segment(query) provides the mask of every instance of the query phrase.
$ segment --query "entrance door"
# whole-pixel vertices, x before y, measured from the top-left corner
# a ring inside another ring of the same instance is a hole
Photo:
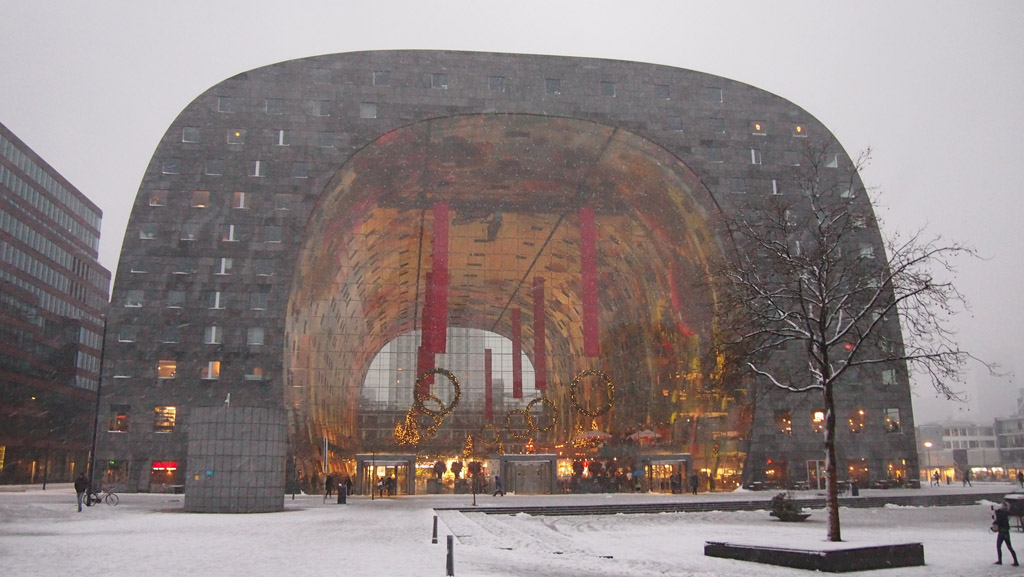
[[[509,490],[518,494],[550,494],[550,463],[546,462],[510,462],[512,475]]]
[[[406,494],[409,470],[408,464],[378,464],[374,466],[369,463],[364,463],[360,475],[360,485],[364,495],[369,495],[370,490],[375,491],[377,496],[399,495]],[[378,482],[382,483],[378,489]]]
[[[825,490],[827,481],[826,469],[824,460],[807,460],[807,478],[809,488],[820,490]]]

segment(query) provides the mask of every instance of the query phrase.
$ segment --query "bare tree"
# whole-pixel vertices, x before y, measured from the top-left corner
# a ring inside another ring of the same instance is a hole
[[[950,315],[966,305],[960,293],[946,280],[957,257],[975,255],[970,247],[918,234],[883,241],[873,223],[873,209],[858,175],[870,156],[868,151],[851,166],[843,166],[832,142],[808,150],[789,179],[777,181],[776,194],[751,200],[724,224],[736,250],[714,271],[720,336],[725,354],[762,384],[793,392],[821,391],[825,415],[823,433],[827,486],[828,539],[841,541],[838,504],[835,391],[851,380],[852,369],[874,365],[877,370],[906,371],[908,366],[929,376],[934,387],[951,400],[961,397],[955,388],[971,355],[957,347],[949,323]],[[800,363],[792,363],[794,356],[773,354],[783,349],[797,352]]]

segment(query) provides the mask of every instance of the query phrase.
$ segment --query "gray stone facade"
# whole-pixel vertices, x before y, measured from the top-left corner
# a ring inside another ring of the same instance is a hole
[[[98,457],[123,464],[127,473],[118,479],[123,490],[161,490],[184,483],[190,411],[221,404],[230,392],[232,405],[289,410],[290,454],[314,472],[324,436],[343,458],[377,449],[404,411],[372,411],[359,405],[359,387],[374,350],[418,325],[418,317],[401,315],[424,294],[419,276],[408,297],[372,289],[383,274],[378,266],[430,234],[394,228],[357,246],[350,240],[361,211],[415,209],[422,224],[433,194],[442,197],[475,174],[458,147],[485,154],[508,182],[485,189],[510,218],[547,208],[521,191],[538,189],[549,205],[587,194],[588,183],[597,182],[615,194],[594,193],[601,215],[630,212],[632,220],[604,221],[599,236],[605,279],[642,279],[646,286],[601,280],[602,348],[630,330],[625,321],[638,320],[636,343],[651,342],[657,302],[670,302],[672,323],[689,326],[706,343],[711,322],[707,314],[675,303],[700,298],[680,274],[700,270],[702,254],[722,249],[724,242],[708,235],[717,211],[756,210],[761,198],[787,193],[786,183],[802,152],[812,146],[828,147],[837,173],[851,174],[854,164],[825,126],[795,104],[752,86],[704,73],[642,63],[562,57],[429,51],[385,51],[328,55],[279,63],[235,75],[202,93],[179,114],[157,146],[136,198],[118,267],[106,343],[100,422],[115,407],[131,406],[131,429],[100,433]],[[588,359],[582,368],[603,368],[623,385],[635,374],[641,394],[621,395],[622,406],[645,395],[664,410],[664,429],[687,439],[670,452],[694,452],[696,466],[711,466],[725,453],[742,460],[730,474],[748,481],[764,479],[774,464],[783,463],[788,481],[807,480],[807,462],[821,459],[821,440],[811,423],[817,397],[770,392],[746,398],[750,411],[733,408],[719,431],[707,428],[688,433],[671,405],[686,394],[655,396],[656,369],[630,362],[626,353],[606,362]],[[843,410],[865,410],[865,427],[839,439],[840,462],[861,462],[871,479],[887,478],[897,465],[914,477],[917,469],[908,377],[901,367],[889,376],[865,372],[838,397]],[[552,397],[564,406],[569,402],[566,387],[575,370],[578,301],[566,287],[563,316],[549,320]],[[308,291],[319,282],[336,282],[334,302],[359,329],[332,335]],[[473,312],[470,297],[465,306],[453,302],[451,316],[507,336],[513,333],[506,316]],[[618,243],[616,228],[667,216],[680,223],[651,233],[639,226],[632,242]],[[312,258],[320,247],[338,257],[345,278],[324,279],[326,267]],[[416,162],[430,163],[434,142],[448,172],[415,171]],[[792,432],[779,436],[774,418],[781,409],[791,409]],[[573,180],[572,153],[600,168]],[[156,407],[174,407],[174,422],[148,422]],[[864,242],[883,251],[876,224],[870,216]],[[475,194],[461,188],[450,197],[457,213]],[[121,327],[133,327],[139,336],[128,343],[117,338]],[[900,430],[886,429],[885,415],[898,410]],[[178,463],[174,473],[152,471],[155,461]],[[554,430],[555,440],[573,434],[567,420]],[[615,264],[603,255],[632,251],[634,256]],[[642,206],[664,193],[668,208]],[[359,239],[379,233],[376,227],[362,226]],[[661,270],[666,261],[677,258],[680,270]],[[450,435],[451,448],[460,448],[465,436]],[[852,199],[871,215],[866,195]],[[609,161],[602,146],[618,147]],[[898,320],[887,320],[898,337]],[[467,246],[485,247],[485,237]],[[494,302],[512,302],[505,293]]]

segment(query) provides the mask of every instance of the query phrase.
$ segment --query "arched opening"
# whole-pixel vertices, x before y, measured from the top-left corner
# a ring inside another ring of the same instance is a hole
[[[521,453],[548,453],[564,457],[566,474],[575,475],[574,462],[635,460],[638,452],[689,453],[718,476],[731,467],[737,471],[750,420],[738,387],[714,381],[711,300],[704,282],[708,259],[721,250],[713,226],[718,209],[697,177],[672,154],[633,133],[588,121],[528,115],[450,116],[403,127],[386,134],[344,164],[324,192],[307,228],[288,305],[285,391],[300,455],[314,471],[325,450],[330,463],[343,463],[359,454],[412,453],[430,461]],[[492,332],[510,341],[513,358],[526,356],[534,366],[534,390],[524,387],[521,365],[513,368],[512,394],[497,412],[454,406],[449,380],[466,378],[444,365],[452,336],[471,330]],[[419,335],[409,365],[416,367],[403,411],[366,402],[365,382],[377,352],[404,335]]]

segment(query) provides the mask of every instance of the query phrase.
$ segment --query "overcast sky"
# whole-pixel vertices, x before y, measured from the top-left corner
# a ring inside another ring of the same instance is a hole
[[[441,49],[581,56],[648,62],[702,71],[738,80],[778,94],[807,110],[832,130],[851,156],[871,147],[873,162],[864,174],[865,184],[875,189],[885,234],[926,228],[929,233],[973,244],[986,260],[959,262],[958,285],[971,301],[971,311],[954,320],[963,347],[1013,373],[1024,371],[1014,330],[1024,318],[1020,294],[1024,240],[1018,221],[1022,211],[1024,111],[1024,1],[741,1],[685,2],[680,0],[360,1],[177,0],[173,2],[0,0],[0,120],[104,210],[100,261],[114,270],[131,206],[144,171],[161,136],[180,111],[204,90],[239,72],[277,62],[319,54],[382,49]],[[949,418],[980,421],[1013,413],[1019,388],[1015,377],[994,378],[977,368],[969,374],[970,403],[939,402],[926,384],[914,387],[917,424]]]

